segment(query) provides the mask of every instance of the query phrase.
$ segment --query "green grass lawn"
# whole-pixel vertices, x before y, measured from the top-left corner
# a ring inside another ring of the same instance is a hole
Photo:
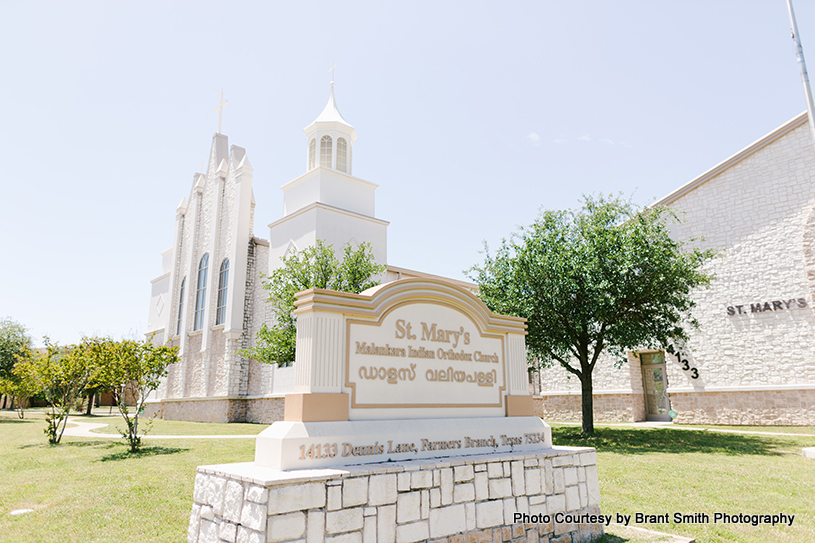
[[[43,430],[45,424],[42,412],[29,412],[21,422],[12,411],[1,411],[0,416],[0,542],[184,542],[191,505],[195,471],[198,465],[251,461],[254,453],[254,439],[176,440],[147,441],[143,453],[131,456],[122,440],[64,437],[62,445],[48,446]],[[800,448],[815,445],[814,437],[751,435],[666,429],[647,429],[600,425],[596,436],[586,441],[576,436],[576,426],[554,426],[553,430],[555,445],[596,446],[602,499],[601,508],[604,514],[721,512],[753,514],[787,513],[796,515],[792,528],[741,525],[705,524],[697,525],[643,524],[638,527],[696,537],[698,542],[803,542],[815,540],[815,461],[801,457]],[[265,425],[211,424],[156,421],[152,434],[208,434],[258,433]],[[603,542],[611,543],[659,541],[612,527]],[[32,508],[35,512],[11,517],[10,510]],[[117,419],[95,416],[81,421],[106,422]],[[110,426],[99,431],[114,433]]]
[[[604,514],[644,514],[707,513],[712,517],[714,512],[754,514],[795,514],[793,527],[712,524],[640,524],[636,527],[695,537],[698,542],[815,542],[815,461],[801,456],[801,447],[815,446],[815,437],[770,436],[664,429],[647,429],[613,426],[597,426],[595,438],[583,439],[576,435],[579,429],[572,426],[553,427],[553,440],[556,445],[589,445],[598,449],[598,472],[601,490],[601,509]],[[604,542],[648,541],[620,536],[623,531],[612,528]]]
[[[197,465],[252,461],[254,456],[254,439],[148,441],[142,454],[131,455],[122,440],[64,437],[61,445],[49,446],[44,432],[45,424],[42,412],[26,412],[26,420],[20,421],[14,412],[2,411],[0,418],[0,542],[174,542],[186,541],[186,531],[191,507],[195,473]],[[10,517],[10,511],[25,508],[35,509],[33,513]],[[227,425],[205,425],[217,429],[219,434],[233,433]],[[198,423],[174,423],[189,426],[180,433],[193,434]],[[252,425],[257,432],[266,426]]]

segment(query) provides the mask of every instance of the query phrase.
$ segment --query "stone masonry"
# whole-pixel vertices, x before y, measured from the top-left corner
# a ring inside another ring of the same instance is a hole
[[[665,356],[669,399],[679,421],[710,424],[808,425],[813,421],[815,389],[815,238],[815,152],[806,114],[802,114],[656,203],[675,209],[681,221],[671,225],[671,237],[697,247],[717,252],[706,268],[715,277],[709,289],[701,289],[692,294],[697,304],[693,312],[701,327],[689,330],[690,340],[681,347],[681,359],[669,354]],[[619,370],[608,355],[598,362],[593,375],[595,399],[607,404],[610,399],[640,401],[639,409],[623,406],[624,414],[602,408],[595,412],[596,420],[644,419],[643,382],[638,359],[631,355]],[[542,368],[532,378],[541,396],[541,411],[551,420],[579,419],[579,401],[570,400],[569,393],[580,397],[580,383],[560,367]]]
[[[633,422],[645,419],[644,399],[642,393],[636,394],[593,394],[593,410],[595,419],[610,422]],[[533,398],[533,404],[535,415],[545,420],[568,421],[582,421],[582,401],[581,394],[572,394],[548,395],[544,397]]]
[[[597,541],[603,534],[603,524],[581,522],[577,515],[599,515],[600,497],[594,448],[556,447],[532,453],[508,453],[344,467],[340,469],[282,471],[258,467],[251,463],[199,467],[195,482],[194,501],[188,531],[188,543],[313,543],[325,541],[335,543],[408,543],[422,541],[453,543],[507,541],[570,543]],[[516,512],[541,516],[528,522],[515,522]]]

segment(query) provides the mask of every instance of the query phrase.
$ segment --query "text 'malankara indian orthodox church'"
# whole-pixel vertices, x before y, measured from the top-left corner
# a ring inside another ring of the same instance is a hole
[[[708,267],[716,277],[711,288],[694,293],[700,327],[675,354],[664,349],[629,353],[627,364],[616,370],[611,359],[599,362],[595,370],[594,403],[596,420],[628,421],[675,418],[680,422],[712,424],[810,424],[815,418],[815,148],[805,112],[656,202],[684,213],[685,222],[671,228],[676,240],[704,239],[698,243],[721,253]],[[181,356],[147,404],[147,414],[178,420],[270,422],[283,419],[284,394],[294,392],[294,369],[262,364],[239,354],[252,346],[259,326],[272,320],[259,277],[280,266],[280,257],[324,240],[339,250],[347,243],[370,242],[377,262],[387,264],[387,221],[375,217],[375,184],[354,176],[353,150],[358,134],[337,109],[333,81],[328,103],[318,117],[305,128],[306,173],[284,185],[284,215],[269,225],[268,240],[254,235],[253,169],[244,148],[229,145],[225,134],[214,134],[206,173],[195,173],[189,197],[181,200],[176,212],[173,246],[162,254],[162,274],[153,280],[147,330],[158,341],[180,346]],[[580,420],[580,384],[559,367],[529,371],[536,413],[548,420]],[[430,275],[389,265],[383,281]],[[447,279],[467,289],[474,285]]]

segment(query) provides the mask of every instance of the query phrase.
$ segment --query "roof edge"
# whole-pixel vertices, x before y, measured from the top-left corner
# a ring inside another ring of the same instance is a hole
[[[722,172],[779,139],[793,130],[806,123],[808,119],[806,110],[789,121],[741,150],[667,195],[653,203],[650,207],[668,205],[697,188]]]

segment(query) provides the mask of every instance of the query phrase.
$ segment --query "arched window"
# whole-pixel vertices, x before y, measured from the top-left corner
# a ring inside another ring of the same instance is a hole
[[[316,167],[316,139],[312,138],[309,143],[308,156],[308,171]]]
[[[321,138],[320,161],[320,165],[324,167],[331,168],[332,166],[332,139],[329,135],[325,135]]]
[[[205,254],[200,260],[198,269],[196,295],[193,332],[200,329],[204,326],[204,312],[207,283],[208,261],[208,254]]]
[[[185,287],[186,277],[184,277],[181,284],[180,289],[179,302],[178,307],[177,328],[176,335],[180,335],[182,330],[182,322],[184,307],[185,291]]]
[[[224,259],[220,267],[219,278],[216,313],[216,320],[215,324],[218,325],[225,322],[226,312],[227,294],[229,270],[229,263],[228,259]]]
[[[343,172],[347,172],[347,141],[343,138],[337,138],[337,167],[336,169]]]

